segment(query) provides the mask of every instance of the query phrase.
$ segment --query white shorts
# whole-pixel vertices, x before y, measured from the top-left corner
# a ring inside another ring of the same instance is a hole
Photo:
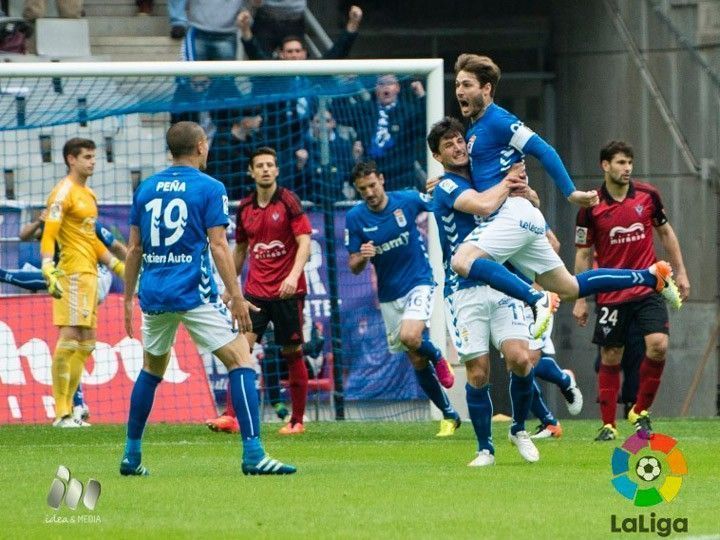
[[[110,290],[112,283],[113,276],[111,271],[107,267],[103,265],[97,265],[98,273],[98,304],[102,303],[107,296]]]
[[[234,340],[238,332],[232,329],[232,322],[230,314],[223,302],[219,301],[213,304],[203,304],[188,311],[180,312],[168,312],[156,314],[143,314],[142,327],[144,350],[156,356],[160,356],[169,352],[174,342],[179,323],[182,323],[199,349],[213,352]]]
[[[420,285],[415,287],[402,297],[393,301],[380,303],[380,308],[386,329],[386,334],[389,350],[394,353],[407,351],[399,339],[402,320],[414,320],[425,321],[427,327],[432,314],[434,286],[430,285]]]
[[[518,339],[530,341],[529,325],[532,320],[532,314],[527,318],[525,304],[487,286],[478,286],[460,290],[445,298],[446,320],[447,328],[454,342],[460,361],[466,362],[488,353],[491,340],[494,347],[499,350],[506,339]]]
[[[534,280],[537,274],[542,274],[560,267],[564,264],[550,244],[546,236],[546,223],[542,213],[527,200],[521,197],[511,197],[503,204],[495,215],[489,217],[468,235],[464,240],[481,249],[496,261],[502,264],[508,261],[519,271],[529,278]]]

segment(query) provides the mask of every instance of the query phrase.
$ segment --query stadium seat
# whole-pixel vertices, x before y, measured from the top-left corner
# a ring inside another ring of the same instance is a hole
[[[91,56],[90,47],[89,27],[87,19],[74,19],[40,18],[36,20],[37,51],[39,56],[49,56],[54,58],[73,57],[87,57]]]

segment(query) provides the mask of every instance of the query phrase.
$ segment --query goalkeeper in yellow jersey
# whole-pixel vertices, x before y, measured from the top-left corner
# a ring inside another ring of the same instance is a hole
[[[86,360],[96,345],[97,263],[102,262],[122,277],[124,273],[124,264],[112,255],[97,237],[95,227],[98,214],[95,194],[87,185],[88,178],[94,173],[96,144],[90,139],[74,138],[67,141],[63,148],[63,157],[68,168],[68,175],[57,184],[48,198],[47,215],[41,241],[42,272],[47,284],[48,291],[53,297],[53,324],[59,327],[59,336],[52,362],[52,380],[56,417],[53,425],[57,427],[79,427],[90,426],[86,421],[72,419],[72,397],[80,381]],[[53,261],[56,244],[61,252],[57,267]]]

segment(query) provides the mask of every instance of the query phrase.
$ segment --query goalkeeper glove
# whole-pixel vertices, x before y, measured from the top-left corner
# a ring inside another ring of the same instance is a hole
[[[61,298],[63,294],[63,290],[59,282],[59,278],[63,273],[58,269],[56,267],[52,260],[48,259],[43,261],[42,268],[42,273],[47,285],[47,288],[50,295],[57,299]]]
[[[124,263],[115,257],[112,257],[109,265],[111,270],[118,276],[122,279],[124,279],[125,266]]]

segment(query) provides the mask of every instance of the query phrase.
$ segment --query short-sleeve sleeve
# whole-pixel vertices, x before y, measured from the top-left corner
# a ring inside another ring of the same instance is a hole
[[[363,242],[360,230],[360,227],[355,216],[355,212],[348,212],[346,219],[346,224],[344,234],[344,243],[346,248],[349,253],[358,253]]]
[[[504,111],[494,116],[492,121],[488,125],[492,136],[498,144],[511,146],[521,152],[524,152],[524,148],[528,141],[535,135],[534,131],[525,125],[515,116],[508,112]]]
[[[115,240],[114,236],[110,230],[105,227],[98,221],[96,221],[96,235],[107,248],[110,248]]]
[[[302,203],[297,195],[291,191],[285,190],[282,195],[288,214],[288,218],[290,222],[293,234],[295,236],[312,233],[312,227],[307,215],[302,207]]]
[[[591,209],[589,208],[581,208],[578,212],[576,220],[575,237],[575,245],[579,248],[584,248],[592,246],[594,242],[593,223]]]
[[[436,197],[441,197],[441,206],[446,206],[449,208],[453,208],[456,200],[459,196],[470,188],[469,186],[459,184],[451,178],[444,178],[439,183],[436,189],[437,193]]]
[[[206,229],[219,226],[227,226],[229,223],[229,202],[224,185],[218,181],[213,181],[212,186],[208,189],[205,207],[203,210],[203,216]]]
[[[668,221],[667,215],[665,213],[663,204],[659,192],[654,189],[650,191],[650,195],[652,199],[653,206],[652,213],[652,221],[654,226],[657,227],[661,226],[667,223]]]

